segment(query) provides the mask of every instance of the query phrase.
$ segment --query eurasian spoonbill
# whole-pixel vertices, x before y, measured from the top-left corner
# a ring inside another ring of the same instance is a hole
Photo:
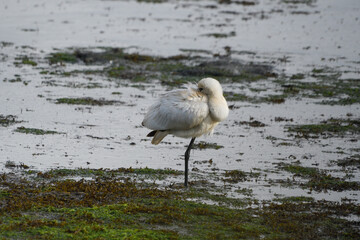
[[[226,100],[223,95],[223,91],[219,82],[212,78],[204,78],[198,82],[197,89],[191,88],[180,90],[175,90],[165,94],[154,104],[150,107],[143,120],[142,125],[152,130],[147,136],[153,138],[151,143],[157,145],[169,134],[184,138],[192,138],[185,153],[185,181],[184,185],[188,186],[188,163],[191,149],[196,137],[206,134],[211,134],[217,124],[227,118],[229,111]]]

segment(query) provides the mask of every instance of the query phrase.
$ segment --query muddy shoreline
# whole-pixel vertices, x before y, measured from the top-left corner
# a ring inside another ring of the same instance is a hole
[[[43,238],[106,239],[110,238],[143,239],[359,239],[360,152],[360,74],[357,48],[360,44],[357,13],[360,6],[356,0],[344,6],[336,1],[317,0],[218,1],[97,1],[52,2],[35,0],[31,1],[4,1],[0,6],[0,108],[0,236],[6,239]],[[192,85],[204,77],[214,77],[220,81],[231,110],[228,120],[218,126],[213,136],[197,140],[190,164],[189,189],[183,187],[183,153],[188,140],[168,136],[158,147],[151,145],[141,122],[146,110],[157,97],[167,91]]]

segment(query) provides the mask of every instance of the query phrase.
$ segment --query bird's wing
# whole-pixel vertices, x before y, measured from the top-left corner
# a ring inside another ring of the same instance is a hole
[[[194,89],[188,89],[186,90],[178,90],[170,92],[162,96],[155,104],[150,107],[144,119],[143,124],[147,128],[155,130],[176,130],[189,129],[199,124],[208,116],[209,112],[208,101],[207,96],[199,92]]]

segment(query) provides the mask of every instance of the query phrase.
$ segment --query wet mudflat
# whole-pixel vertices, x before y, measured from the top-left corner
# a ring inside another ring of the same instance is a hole
[[[99,1],[50,3],[46,1],[1,2],[0,109],[0,169],[1,237],[13,239],[35,238],[146,239],[359,239],[360,93],[359,55],[360,33],[357,27],[360,4],[352,0],[346,7],[335,1]],[[214,77],[222,83],[231,111],[228,120],[218,126],[213,136],[199,138],[192,153],[189,189],[183,189],[183,156],[188,140],[170,137],[158,146],[152,146],[141,123],[147,108],[163,92],[191,85],[206,76]]]

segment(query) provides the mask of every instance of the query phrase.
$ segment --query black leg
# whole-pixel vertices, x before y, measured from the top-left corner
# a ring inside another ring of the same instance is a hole
[[[190,155],[190,152],[193,144],[195,140],[195,136],[194,138],[192,138],[185,153],[185,180],[184,184],[186,188],[188,184],[188,163]]]

